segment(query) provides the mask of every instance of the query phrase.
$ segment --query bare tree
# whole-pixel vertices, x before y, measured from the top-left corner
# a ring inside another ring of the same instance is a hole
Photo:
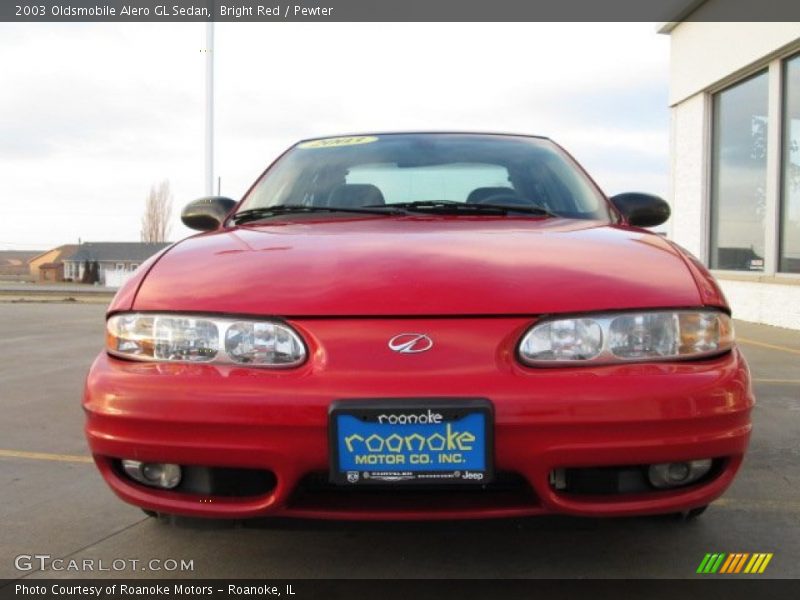
[[[152,186],[146,200],[145,211],[142,218],[141,237],[141,242],[166,242],[170,231],[170,220],[172,212],[172,195],[169,181],[165,180],[156,186]]]

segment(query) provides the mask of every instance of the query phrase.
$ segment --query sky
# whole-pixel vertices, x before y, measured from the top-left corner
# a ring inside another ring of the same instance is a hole
[[[668,82],[669,37],[657,34],[654,23],[474,23],[454,24],[400,23],[221,23],[216,25],[215,176],[221,177],[221,194],[238,200],[269,163],[288,146],[300,139],[334,134],[400,130],[449,130],[494,131],[548,135],[570,151],[609,195],[629,190],[668,195],[669,143]],[[173,191],[172,241],[193,233],[179,222],[180,208],[204,193],[205,23],[0,24],[0,25],[0,249],[42,249],[79,241],[138,241],[145,200],[150,187],[167,178]]]

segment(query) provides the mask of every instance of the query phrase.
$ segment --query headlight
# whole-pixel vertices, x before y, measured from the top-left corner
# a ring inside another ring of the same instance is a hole
[[[551,366],[585,364],[600,364],[651,361],[680,360],[713,356],[730,350],[734,340],[732,321],[729,316],[718,311],[699,311],[678,310],[579,316],[571,318],[546,319],[534,325],[520,341],[519,356],[523,363],[538,366]]]
[[[115,315],[108,319],[106,341],[108,352],[116,356],[145,361],[208,363],[244,365],[263,367],[290,367],[300,365],[306,359],[306,349],[298,334],[286,324],[275,321],[263,321],[166,314],[131,313]]]

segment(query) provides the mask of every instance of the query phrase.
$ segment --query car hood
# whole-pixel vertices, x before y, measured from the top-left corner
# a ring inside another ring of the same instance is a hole
[[[448,217],[313,217],[248,225],[193,237],[176,244],[155,263],[140,286],[132,308],[139,310],[191,311],[284,316],[473,315],[521,315],[651,307],[684,307],[702,304],[695,280],[681,255],[670,244],[655,234],[589,221],[558,219]]]

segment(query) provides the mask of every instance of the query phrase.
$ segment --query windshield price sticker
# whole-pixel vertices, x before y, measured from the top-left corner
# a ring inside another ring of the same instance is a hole
[[[380,139],[376,136],[352,136],[350,137],[341,137],[321,139],[304,142],[297,146],[302,149],[318,149],[357,145],[372,143]]]

